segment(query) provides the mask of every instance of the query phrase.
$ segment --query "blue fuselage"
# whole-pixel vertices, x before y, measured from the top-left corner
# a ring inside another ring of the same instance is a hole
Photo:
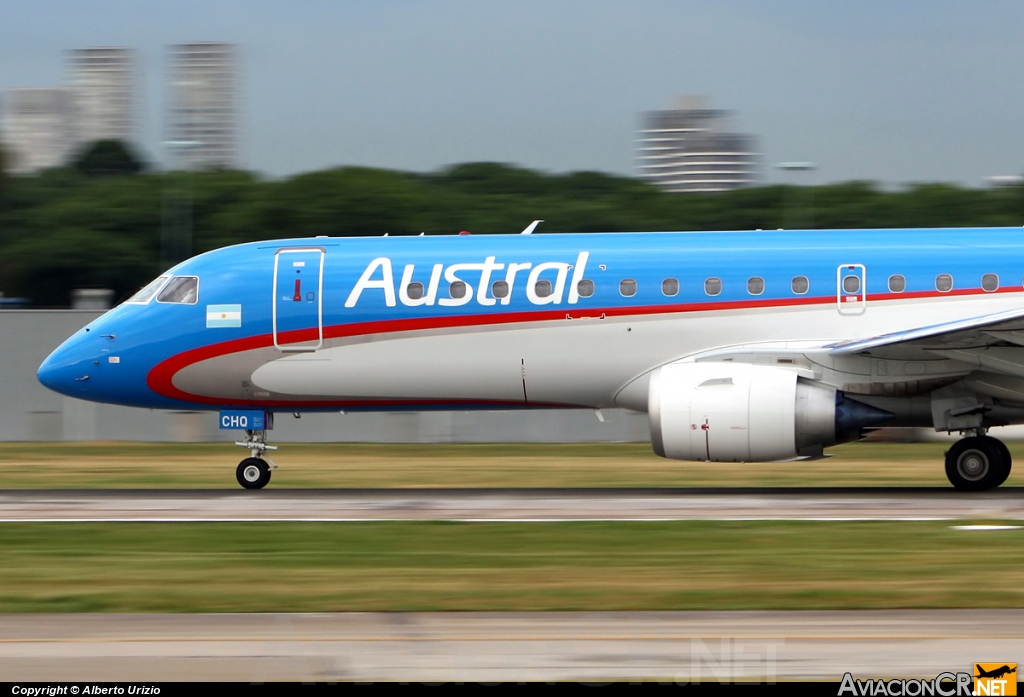
[[[216,409],[245,406],[282,410],[584,406],[612,406],[623,387],[647,370],[694,353],[742,343],[853,339],[922,325],[925,319],[979,315],[1024,301],[1024,229],[966,229],[874,230],[286,239],[235,246],[200,255],[169,270],[152,297],[120,305],[69,338],[39,368],[39,380],[56,391],[88,400],[161,409]],[[193,293],[165,293],[172,282]]]

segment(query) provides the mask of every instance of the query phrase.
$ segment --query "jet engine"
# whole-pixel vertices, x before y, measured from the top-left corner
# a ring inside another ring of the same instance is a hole
[[[820,455],[824,447],[859,438],[861,429],[893,417],[890,413],[847,398],[833,387],[801,377],[794,371],[777,367],[726,362],[675,363],[661,367],[650,377],[648,401],[652,445],[657,454],[672,459],[700,461],[773,461]]]

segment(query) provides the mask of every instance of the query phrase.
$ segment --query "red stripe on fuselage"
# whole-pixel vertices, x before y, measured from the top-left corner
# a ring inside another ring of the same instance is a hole
[[[589,309],[575,307],[553,310],[476,315],[394,319],[328,326],[323,328],[325,339],[439,329],[615,317],[632,317],[712,311],[793,307],[836,303],[836,296],[825,296],[719,301],[653,306]],[[347,407],[404,406],[424,405],[435,406],[485,405],[502,406],[524,406],[523,402],[502,400],[453,401],[449,400],[326,400],[320,401],[298,400],[272,400],[256,401],[219,398],[190,394],[174,386],[172,377],[185,368],[208,359],[274,346],[272,334],[263,334],[195,348],[167,358],[152,369],[147,377],[147,384],[152,391],[165,397],[193,403],[230,406],[257,405],[269,407]],[[922,291],[868,295],[868,301],[880,301],[1021,292],[1022,287],[1004,287],[992,292],[979,289],[962,289],[946,292]],[[318,339],[319,329],[313,328],[278,333],[278,344],[295,344]],[[570,407],[579,405],[531,403],[531,406]]]

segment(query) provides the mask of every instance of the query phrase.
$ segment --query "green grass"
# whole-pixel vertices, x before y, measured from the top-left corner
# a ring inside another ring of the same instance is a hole
[[[949,488],[941,463],[946,443],[856,443],[830,449],[834,457],[818,461],[779,463],[691,463],[658,458],[647,443],[588,444],[285,444],[272,456],[281,468],[273,473],[272,488],[345,487],[653,487],[726,486],[933,486]],[[237,488],[233,469],[246,453],[230,444],[76,443],[0,443],[0,488]],[[1006,485],[1024,484],[1024,468],[1018,467]],[[1024,443],[1009,445],[1019,461],[1024,460]]]
[[[516,524],[415,522],[362,523],[0,524],[0,612],[236,612],[287,611],[795,609],[989,607],[1024,607],[1024,568],[1020,563],[1024,531],[966,532],[951,530],[946,523],[698,522],[597,522]]]

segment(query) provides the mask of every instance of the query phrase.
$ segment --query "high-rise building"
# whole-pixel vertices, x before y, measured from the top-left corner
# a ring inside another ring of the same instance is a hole
[[[72,122],[71,94],[66,90],[53,88],[22,88],[8,91],[4,110],[3,139],[10,163],[10,172],[22,174],[65,164],[74,145]]]
[[[74,113],[74,136],[77,147],[98,140],[114,139],[132,143],[136,137],[135,104],[136,73],[134,51],[119,47],[94,47],[71,50],[69,54]]]
[[[672,109],[644,113],[643,125],[638,135],[638,168],[640,177],[670,192],[716,192],[754,185],[757,175],[757,159],[753,136],[723,132],[722,126],[729,112],[704,108],[699,99],[689,97],[679,98]]]
[[[170,48],[169,109],[168,138],[174,159],[173,166],[191,169],[230,168],[236,166],[236,136],[235,77],[236,48],[230,43],[198,42],[175,45]]]

